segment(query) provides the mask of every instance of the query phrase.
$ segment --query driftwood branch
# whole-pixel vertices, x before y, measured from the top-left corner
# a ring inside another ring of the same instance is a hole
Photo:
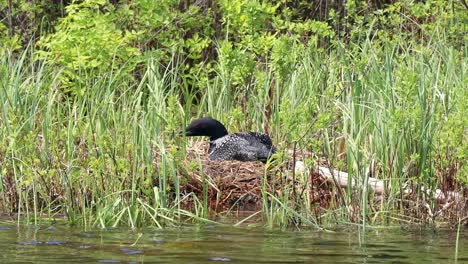
[[[348,173],[336,170],[331,170],[328,168],[321,166],[317,166],[317,170],[319,173],[321,175],[328,179],[333,179],[333,175],[334,176],[336,181],[339,185],[341,187],[347,187],[348,185]],[[384,192],[384,181],[369,177],[368,182],[369,187],[376,193],[380,195]],[[351,184],[353,189],[354,188],[361,185],[354,179],[352,179]]]
[[[348,185],[348,180],[349,176],[348,173],[336,170],[321,166],[317,166],[316,169],[317,172],[324,177],[337,185],[342,188],[346,188]],[[442,204],[446,204],[455,201],[459,201],[462,197],[461,193],[455,192],[444,192],[437,188],[433,193],[434,197],[438,202]],[[385,190],[385,181],[376,178],[368,177],[367,187],[378,195],[382,195]],[[351,179],[351,188],[364,188],[363,184],[359,182],[355,179]],[[298,161],[295,167],[296,169],[296,173],[303,172],[304,170],[304,165],[302,161]],[[413,193],[413,189],[405,189],[403,193],[408,194]],[[430,194],[431,190],[421,187],[421,191]]]

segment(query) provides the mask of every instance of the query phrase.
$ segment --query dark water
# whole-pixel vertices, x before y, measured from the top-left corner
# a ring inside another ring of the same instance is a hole
[[[367,230],[364,235],[356,230],[329,232],[307,230],[275,231],[258,228],[214,226],[197,226],[163,229],[146,229],[133,231],[125,229],[100,229],[86,230],[64,226],[18,226],[12,223],[0,222],[0,263],[214,263],[219,262],[242,263],[454,263],[456,231],[448,230],[416,230],[404,230],[400,228]],[[458,256],[458,263],[468,263],[468,230],[462,230],[460,234]]]

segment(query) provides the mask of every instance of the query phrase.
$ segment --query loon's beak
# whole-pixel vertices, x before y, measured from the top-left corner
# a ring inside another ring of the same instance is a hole
[[[178,133],[179,136],[185,136],[183,135],[187,136],[185,137],[192,136],[192,132],[188,130],[182,129],[184,130],[179,130]]]

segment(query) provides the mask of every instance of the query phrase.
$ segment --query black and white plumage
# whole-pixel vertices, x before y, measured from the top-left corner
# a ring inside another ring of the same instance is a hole
[[[276,148],[274,147],[270,138],[268,135],[256,132],[244,132],[229,134],[223,124],[216,120],[211,118],[206,117],[194,120],[185,130],[185,136],[207,136],[210,138],[209,157],[212,160],[229,160],[252,161],[258,160],[262,161],[266,161],[270,156],[276,152]]]

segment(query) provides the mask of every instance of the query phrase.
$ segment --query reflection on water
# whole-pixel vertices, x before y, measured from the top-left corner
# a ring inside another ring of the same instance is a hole
[[[85,230],[63,226],[17,226],[11,223],[0,222],[0,263],[52,263],[56,262],[77,263],[213,263],[218,262],[241,263],[430,263],[454,263],[456,232],[451,230],[422,231],[395,229],[377,229],[367,231],[365,235],[355,230],[328,232],[310,230],[292,231],[268,230],[244,227],[240,228],[221,226],[193,226],[160,230],[156,229],[144,229],[135,231],[123,229],[103,229]],[[461,230],[459,245],[458,263],[468,262],[468,230]]]

